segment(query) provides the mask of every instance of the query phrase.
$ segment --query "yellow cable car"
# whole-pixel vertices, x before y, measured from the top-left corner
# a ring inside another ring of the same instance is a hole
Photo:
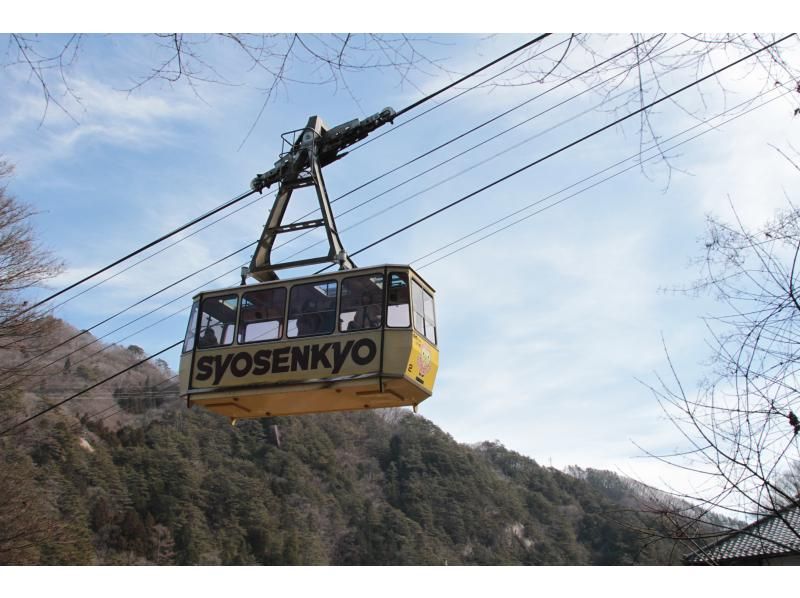
[[[199,294],[195,297],[180,363],[180,390],[189,402],[233,419],[416,405],[431,396],[438,365],[434,290],[409,266],[386,265],[236,287]]]
[[[180,392],[189,402],[234,419],[416,405],[431,396],[438,365],[436,321],[432,288],[408,265],[391,265],[357,268],[344,250],[336,228],[321,169],[345,155],[340,152],[385,123],[391,122],[396,112],[387,108],[363,120],[353,120],[329,129],[318,116],[311,116],[305,128],[283,134],[284,150],[272,169],[253,178],[252,189],[259,192],[277,182],[279,189],[248,269],[243,267],[241,286],[201,293],[195,297],[180,363]],[[273,263],[272,249],[279,235],[324,228],[328,242],[327,255]],[[283,219],[294,190],[314,186],[321,218],[283,224]],[[275,271],[323,263],[338,264],[340,271],[280,281]],[[258,284],[245,285],[248,276],[257,280]]]

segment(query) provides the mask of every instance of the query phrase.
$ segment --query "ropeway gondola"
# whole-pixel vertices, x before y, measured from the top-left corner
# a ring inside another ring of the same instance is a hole
[[[387,108],[373,116],[328,129],[319,117],[311,117],[306,127],[283,135],[287,148],[271,170],[256,177],[250,185],[258,192],[278,182],[279,190],[249,267],[242,270],[242,285],[198,294],[194,299],[180,362],[180,391],[190,405],[197,405],[233,420],[288,415],[416,405],[431,396],[438,367],[437,331],[433,288],[408,265],[388,264],[358,268],[348,257],[339,238],[320,168],[344,156],[343,150],[393,118],[394,110]],[[270,253],[278,235],[312,228],[325,228],[329,247],[328,255],[273,264]],[[321,218],[288,224],[282,223],[293,189],[315,186]],[[279,280],[276,271],[323,263],[339,265],[339,271]],[[258,281],[245,285],[247,276]]]

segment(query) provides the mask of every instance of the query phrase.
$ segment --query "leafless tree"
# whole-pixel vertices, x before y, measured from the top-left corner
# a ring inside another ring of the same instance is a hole
[[[699,261],[702,276],[682,292],[711,294],[725,310],[722,314],[706,317],[710,351],[710,373],[694,392],[687,389],[665,346],[670,375],[649,386],[660,403],[668,419],[683,437],[685,447],[670,454],[647,454],[686,471],[692,477],[699,480],[692,489],[672,488],[673,496],[690,501],[679,508],[663,503],[655,509],[670,520],[675,534],[693,550],[735,527],[724,523],[709,528],[707,514],[715,513],[746,521],[776,514],[800,537],[800,529],[793,529],[781,514],[785,507],[800,504],[800,420],[800,294],[800,209],[791,205],[758,229],[748,228],[734,212],[733,224],[709,216],[703,255]]]
[[[22,294],[62,271],[61,263],[50,255],[35,239],[31,225],[32,209],[19,201],[8,191],[7,182],[13,171],[12,165],[0,157],[0,376],[17,373],[18,368],[14,365],[21,353],[34,348],[46,340],[46,335],[53,321],[38,310],[26,310],[27,303]]]
[[[449,72],[443,62],[427,57],[426,48],[437,43],[431,36],[416,36],[401,34],[317,34],[309,33],[239,34],[231,33],[209,34],[159,33],[139,35],[151,52],[153,62],[138,73],[134,64],[128,74],[131,83],[120,90],[129,94],[153,83],[186,84],[202,101],[201,86],[207,84],[241,86],[243,77],[255,73],[258,88],[263,94],[263,102],[248,133],[252,131],[269,103],[281,90],[312,85],[330,85],[351,94],[348,81],[351,73],[367,71],[395,71],[401,84],[416,86],[409,74],[430,74]],[[9,34],[3,67],[21,68],[40,89],[43,102],[42,123],[53,105],[77,122],[74,105],[81,106],[81,98],[73,83],[73,73],[84,45],[98,36],[79,34],[64,36]],[[231,50],[237,60],[235,69],[225,62]]]
[[[421,75],[460,75],[445,60],[432,58],[432,47],[447,43],[443,37],[395,34],[310,34],[290,33],[268,34],[199,34],[165,33],[130,36],[143,43],[151,62],[132,66],[128,74],[131,83],[120,90],[130,94],[152,83],[187,84],[201,100],[203,84],[241,86],[246,78],[264,94],[262,103],[244,140],[250,135],[270,101],[280,92],[312,85],[327,85],[350,94],[357,105],[358,101],[349,88],[350,77],[357,72],[394,71],[400,84],[415,87]],[[612,35],[582,34],[554,36],[514,57],[511,68],[504,68],[502,75],[485,82],[486,87],[532,86],[572,80],[606,99],[627,89],[624,100],[611,103],[607,109],[616,112],[641,107],[670,90],[675,81],[751,53],[772,43],[779,36],[771,34],[631,34]],[[9,34],[2,67],[21,70],[40,89],[44,104],[42,122],[53,105],[75,119],[74,105],[82,100],[71,80],[83,47],[98,37],[85,35],[49,36]],[[758,54],[748,61],[750,75],[766,88],[776,84],[797,83],[800,71],[782,57],[786,44]],[[640,113],[639,135],[642,145],[658,144],[660,137],[651,110]],[[702,109],[681,101],[678,108],[701,121]],[[670,156],[664,151],[661,162],[670,165]],[[702,106],[708,92],[698,91]],[[718,79],[719,88],[726,94],[726,85]]]

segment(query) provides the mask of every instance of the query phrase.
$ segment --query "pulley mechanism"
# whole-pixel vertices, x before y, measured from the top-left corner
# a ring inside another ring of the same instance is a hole
[[[310,117],[305,128],[282,134],[284,150],[272,169],[255,177],[251,183],[252,189],[260,192],[274,184],[279,183],[278,192],[249,267],[249,275],[261,282],[277,280],[277,270],[322,263],[336,263],[342,270],[355,267],[343,247],[336,228],[321,168],[347,155],[342,150],[363,139],[371,132],[387,122],[391,123],[396,113],[389,107],[363,120],[355,119],[329,129],[318,115]],[[325,227],[329,246],[328,255],[286,262],[272,263],[271,251],[278,235],[289,232]],[[283,219],[293,190],[314,185],[322,217],[318,219],[283,224]]]

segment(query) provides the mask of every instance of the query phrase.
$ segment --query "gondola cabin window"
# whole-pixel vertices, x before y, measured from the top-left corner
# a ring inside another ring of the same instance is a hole
[[[293,286],[290,293],[289,310],[289,318],[287,328],[287,336],[291,338],[307,336],[330,334],[334,331],[336,318],[337,282],[334,280],[317,283],[303,284]]]
[[[378,328],[382,325],[383,311],[384,281],[383,274],[374,274],[347,278],[342,281],[340,312],[340,332],[364,330]]]
[[[239,325],[237,342],[241,344],[245,343],[260,342],[280,339],[283,334],[287,290],[283,287],[278,287],[243,293],[239,319]]]
[[[408,275],[405,273],[392,272],[389,277],[387,324],[390,327],[408,328],[411,324],[409,311],[410,305],[409,294]]]
[[[191,351],[194,347],[194,342],[196,330],[197,318],[199,304],[196,300],[192,306],[191,312],[183,346],[183,352]]]
[[[229,345],[233,343],[238,300],[238,294],[207,298],[202,301],[200,317],[200,329],[197,342],[198,348],[202,349]]]
[[[413,296],[414,328],[420,333],[436,345],[436,324],[433,297],[419,285],[416,281],[412,281]]]

